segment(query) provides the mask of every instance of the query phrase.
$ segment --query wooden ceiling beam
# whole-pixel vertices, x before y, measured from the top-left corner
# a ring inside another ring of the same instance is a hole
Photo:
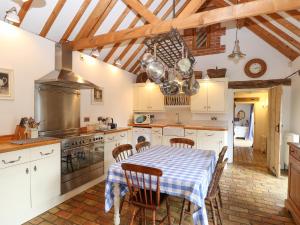
[[[66,42],[76,26],[79,21],[86,10],[91,1],[92,0],[84,0],[80,8],[70,24],[69,25],[67,29],[63,35],[60,41],[61,43]]]
[[[55,20],[62,9],[64,5],[66,2],[66,0],[59,0],[56,5],[50,16],[47,21],[42,30],[40,33],[40,36],[45,37],[46,37],[46,36],[51,28]]]
[[[246,27],[256,34],[265,41],[279,51],[288,58],[292,61],[296,59],[299,55],[298,53],[283,42],[277,38],[275,36],[264,29],[252,20],[248,18],[246,20],[245,18]]]
[[[94,9],[90,15],[87,20],[84,24],[79,32],[76,37],[75,40],[77,40],[88,37],[88,36],[90,32],[94,27],[97,23],[106,9],[109,5],[111,1],[112,0],[98,0],[98,2]],[[94,45],[93,47],[95,47]]]
[[[273,79],[269,80],[261,80],[243,81],[229,81],[228,84],[228,88],[231,89],[247,89],[252,88],[250,89],[257,88],[268,88],[278,86],[280,85],[291,86],[291,79]]]
[[[300,43],[296,40],[290,36],[274,25],[266,19],[264,17],[260,16],[255,16],[257,17],[253,17],[269,29],[288,42],[295,47],[300,50]]]
[[[126,69],[127,67],[136,57],[144,47],[143,43],[142,45],[141,43],[140,45],[129,58],[126,62],[122,67],[122,69]]]
[[[142,5],[139,1],[135,0],[123,0],[123,1],[127,6],[131,8],[138,14],[144,18],[147,22],[152,23],[156,23],[160,21],[152,12],[148,10],[148,8]]]
[[[20,21],[20,23],[14,23],[15,26],[19,27],[23,21],[26,15],[32,4],[33,0],[29,0],[29,1],[23,3],[21,8],[18,14]]]
[[[288,30],[297,35],[298,36],[300,36],[300,28],[297,26],[293,24],[280,15],[276,13],[273,13],[268,15],[269,16],[278,23],[284,27]]]
[[[114,44],[111,50],[110,51],[106,56],[103,61],[106,62],[108,62],[118,48],[120,47],[121,43],[122,42]],[[129,26],[128,28],[132,28],[135,27],[135,26],[138,22],[140,20],[140,16],[136,16]],[[155,0],[148,0],[145,5],[145,7],[149,7],[153,2]]]
[[[300,22],[300,12],[297,10],[289,10],[291,11],[286,11],[287,14],[291,16],[295,19]]]
[[[183,18],[188,16],[197,12],[200,8],[206,1],[207,0],[191,0],[190,2],[184,9],[180,14],[178,17],[179,18]]]
[[[101,46],[113,43],[117,43],[136,38],[152,36],[168,32],[172,28],[176,28],[180,30],[210,25],[223,22],[255,16],[263,14],[268,14],[280,11],[290,10],[300,8],[300,1],[296,0],[267,0],[261,1],[254,1],[225,7],[203,12],[197,13],[184,18],[177,18],[170,20],[160,22],[156,24],[148,24],[137,28],[133,28],[93,37],[85,38],[69,43],[73,46],[74,50],[78,50],[86,48],[90,48],[98,46]]]

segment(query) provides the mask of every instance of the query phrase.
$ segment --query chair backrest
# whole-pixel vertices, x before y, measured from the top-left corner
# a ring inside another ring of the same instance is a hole
[[[224,170],[225,165],[227,164],[228,158],[226,158],[223,162],[216,165],[215,171],[211,180],[208,191],[207,196],[208,197],[213,197],[217,195],[218,191],[219,183]]]
[[[193,140],[185,138],[174,138],[170,139],[170,142],[171,146],[176,147],[191,148],[195,145],[195,142]]]
[[[146,142],[141,142],[137,144],[136,145],[135,147],[137,152],[139,153],[146,150],[150,148],[151,145],[150,142],[148,142],[144,141]]]
[[[224,162],[223,161],[228,148],[227,146],[224,146],[219,154],[219,156],[217,164]]]
[[[123,160],[124,160],[133,155],[133,153],[132,149],[133,149],[132,145],[128,144],[118,145],[114,150],[113,148],[112,154],[114,158],[117,161],[115,162],[119,162]]]
[[[122,163],[121,167],[123,168],[130,195],[130,202],[136,205],[147,208],[151,208],[153,209],[159,206],[160,202],[160,178],[163,174],[161,170],[156,168],[149,167],[138,165],[126,163]],[[148,175],[148,180],[147,178]]]

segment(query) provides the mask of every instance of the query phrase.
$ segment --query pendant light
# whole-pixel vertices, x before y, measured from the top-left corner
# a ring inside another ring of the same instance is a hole
[[[234,47],[232,52],[228,57],[232,59],[236,59],[238,60],[246,56],[246,54],[242,53],[240,47],[238,37],[238,31],[239,27],[238,20],[236,20],[236,31],[235,42]],[[237,4],[238,4],[238,0],[237,0]]]
[[[4,21],[7,21],[11,23],[20,23],[20,19],[18,15],[17,11],[15,7],[10,8],[12,9],[7,10],[4,18]]]

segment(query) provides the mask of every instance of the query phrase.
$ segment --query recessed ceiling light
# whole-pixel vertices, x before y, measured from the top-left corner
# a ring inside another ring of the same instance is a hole
[[[10,8],[12,9],[7,10],[4,18],[4,21],[7,21],[13,23],[20,23],[20,21],[19,17],[17,13],[17,11],[15,7]]]
[[[114,62],[114,66],[115,65],[119,67],[123,66],[122,65],[122,61],[120,59],[116,59]]]
[[[98,49],[96,48],[92,49],[92,50],[90,54],[92,56],[96,58],[99,58],[100,57],[100,53]]]

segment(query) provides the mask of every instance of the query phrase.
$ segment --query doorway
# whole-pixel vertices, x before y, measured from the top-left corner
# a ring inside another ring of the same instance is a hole
[[[268,130],[269,126],[268,99],[269,97],[268,90],[252,90],[248,91],[243,91],[235,92],[234,97],[234,163],[252,165],[254,166],[267,167],[267,142]]]

